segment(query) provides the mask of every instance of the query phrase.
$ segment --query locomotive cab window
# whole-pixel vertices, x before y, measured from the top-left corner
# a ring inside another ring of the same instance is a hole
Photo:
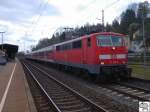
[[[97,45],[100,46],[104,46],[102,47],[109,46],[123,46],[124,45],[123,42],[123,37],[115,36],[97,36]]]
[[[87,41],[87,46],[90,47],[91,45],[91,38],[88,38]]]
[[[122,46],[123,44],[123,38],[121,37],[112,36],[112,42],[114,46]]]

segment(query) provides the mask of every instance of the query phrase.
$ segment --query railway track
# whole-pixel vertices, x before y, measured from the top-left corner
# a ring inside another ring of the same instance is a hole
[[[39,90],[34,90],[36,91],[35,94],[43,93],[45,97],[42,99],[46,100],[40,102],[44,102],[43,107],[49,109],[49,107],[53,107],[53,110],[51,111],[60,112],[108,112],[108,110],[106,110],[83,96],[72,89],[66,85],[59,81],[53,77],[47,75],[42,72],[38,69],[33,66],[30,65],[25,62],[23,62],[24,68],[25,68],[28,75],[28,77],[32,77],[32,81],[29,82],[36,82],[36,84],[31,84],[34,86],[31,88],[35,89],[40,88],[40,93],[39,91]],[[44,98],[48,98],[46,99],[44,99]],[[42,96],[41,94],[40,96]],[[40,100],[42,100],[41,98]],[[45,105],[45,101],[46,103]]]
[[[150,80],[142,79],[137,78],[133,77],[128,81],[128,84],[133,85],[137,87],[147,89],[145,90],[150,90]],[[125,84],[127,84],[126,82]]]
[[[143,87],[134,86],[134,85],[127,83],[119,83],[115,84],[111,84],[106,86],[107,85],[99,85],[103,87],[101,88],[105,88],[111,90],[113,91],[111,92],[116,92],[123,95],[123,97],[130,98],[136,101],[136,100],[139,101],[150,101],[150,90],[148,89],[146,89]],[[146,80],[145,82],[145,80],[132,78],[131,80],[134,81],[132,80],[142,81],[144,83],[150,83],[150,81]]]
[[[108,89],[113,91],[111,92],[116,92],[120,94],[124,95],[124,97],[134,99],[132,100],[143,101],[150,101],[150,91],[145,89],[130,85],[126,84],[118,83],[119,84],[114,84],[102,86],[102,87]]]
[[[69,76],[69,74],[65,76],[65,74],[61,72],[56,72],[58,71],[53,70],[50,68],[49,67],[47,68],[39,64],[35,63],[31,62],[33,63],[29,63],[33,66],[37,67],[37,68],[42,70],[45,74],[52,76],[59,80],[60,80],[67,85],[72,88],[76,90],[86,97],[87,98],[96,103],[96,104],[101,106],[102,104],[102,107],[112,112],[133,112],[137,110],[137,106],[136,108],[134,107],[130,107],[126,105],[122,104],[119,102],[118,101],[114,102],[111,98],[107,97],[107,94],[112,94],[106,91],[104,92],[102,92],[102,88],[98,88],[100,87],[97,85],[93,86],[93,83],[92,86],[88,84],[86,84],[86,87],[82,86],[84,87],[80,86],[85,84],[78,84],[75,80],[75,84],[74,85],[74,81],[73,81],[75,77],[74,78]],[[30,62],[29,60],[28,62]]]
[[[37,111],[40,112],[49,112],[47,111],[51,112],[55,112],[54,109],[55,111],[54,107],[50,106],[53,105],[50,103],[52,103],[48,96],[47,96],[43,90],[42,86],[38,85],[38,82],[31,77],[28,71],[25,67],[24,65],[23,69],[24,67],[24,71],[26,75],[26,76],[30,89],[31,93],[35,103]]]
[[[118,83],[119,85],[124,86],[131,88],[136,89],[140,91],[142,91],[146,93],[150,93],[150,89],[147,88],[149,87],[145,87],[143,82],[143,86],[140,86],[135,84],[123,82],[121,83],[122,82]],[[150,85],[149,84],[149,86],[150,86]]]

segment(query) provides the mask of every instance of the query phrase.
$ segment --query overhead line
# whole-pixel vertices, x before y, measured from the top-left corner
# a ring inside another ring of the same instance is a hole
[[[30,26],[33,29],[30,30],[25,32],[25,34],[26,36],[31,33],[35,30],[35,27],[36,27],[37,23],[40,19],[41,16],[42,16],[43,12],[49,0],[47,0],[46,2],[43,3],[42,1],[38,8],[37,11],[39,11],[42,8],[42,11],[41,10],[39,16],[37,17],[37,19],[33,19],[32,23],[31,23],[31,26]],[[42,7],[43,7],[43,8]]]
[[[36,29],[36,26],[42,15],[44,11],[44,10],[46,7],[49,1],[50,0],[47,0],[43,6],[43,8],[38,17],[34,24],[36,25],[32,28],[31,32],[35,31],[33,30]]]
[[[117,0],[107,5],[103,8],[105,10],[111,7],[116,4],[116,3],[120,1],[121,0]]]

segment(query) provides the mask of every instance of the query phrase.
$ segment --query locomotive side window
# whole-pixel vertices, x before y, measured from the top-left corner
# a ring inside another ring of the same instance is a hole
[[[56,47],[56,51],[61,51],[68,50],[76,48],[81,48],[82,46],[82,41],[80,40],[76,41],[75,41],[71,43],[64,44],[57,46]]]
[[[56,46],[56,51],[59,51],[60,50],[60,46]]]
[[[108,46],[123,46],[123,37],[113,36],[97,36],[97,45],[100,46],[105,46],[103,47]]]
[[[87,46],[90,47],[91,45],[91,38],[88,38],[87,41]]]
[[[71,46],[73,45],[70,43],[68,43],[63,45],[65,46],[64,49],[64,50],[68,50],[72,48]]]
[[[59,51],[68,50],[72,48],[72,44],[70,43],[66,43],[68,44],[64,44],[62,45],[56,46],[56,51]]]
[[[81,48],[82,44],[81,40],[79,40],[74,42],[73,41],[72,46],[74,48]]]

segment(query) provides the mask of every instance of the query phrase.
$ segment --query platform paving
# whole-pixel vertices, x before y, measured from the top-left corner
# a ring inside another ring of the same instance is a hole
[[[30,92],[29,85],[28,87],[27,81],[20,62],[19,62],[17,58],[15,61],[7,63],[7,65],[3,66],[0,67],[0,112],[37,112],[36,110],[32,96]],[[16,64],[16,68],[15,66]]]

